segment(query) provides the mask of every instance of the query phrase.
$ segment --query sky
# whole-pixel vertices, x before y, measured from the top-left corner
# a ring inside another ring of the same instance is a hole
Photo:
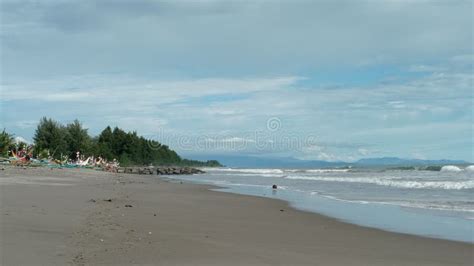
[[[107,125],[120,127],[160,141],[188,157],[196,155],[244,155],[264,157],[289,157],[306,160],[353,161],[362,158],[391,156],[422,159],[458,159],[474,161],[473,142],[473,2],[452,0],[316,1],[150,1],[136,0],[96,1],[44,0],[38,1],[0,0],[0,128],[31,141],[39,119],[45,115],[66,124],[78,118],[92,135],[98,135]]]

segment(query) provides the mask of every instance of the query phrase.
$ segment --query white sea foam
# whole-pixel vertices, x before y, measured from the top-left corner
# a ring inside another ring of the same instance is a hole
[[[445,172],[460,172],[463,170],[459,168],[459,167],[451,165],[446,165],[448,166],[443,166],[440,171]]]
[[[217,172],[240,173],[244,173],[260,175],[261,174],[275,174],[296,173],[321,173],[344,172],[349,172],[351,169],[265,169],[235,168],[203,168],[201,169],[207,172]]]
[[[236,183],[225,181],[205,180],[208,182],[218,186],[229,187],[237,186],[238,187],[250,187],[268,189],[273,189],[271,186],[267,185],[252,184]],[[278,190],[286,190],[289,188],[286,186],[278,186]]]
[[[204,171],[215,172],[217,171],[222,172],[242,173],[259,174],[283,174],[284,172],[283,170],[279,169],[248,169],[230,168],[203,168]]]
[[[383,204],[398,205],[403,207],[416,208],[428,209],[433,210],[450,211],[461,212],[470,213],[474,213],[474,209],[464,206],[459,206],[446,204],[438,203],[421,203],[413,202],[391,203],[385,202],[381,204]]]
[[[306,170],[306,172],[311,173],[323,173],[340,172],[348,172],[351,170],[349,169],[309,169],[311,170]]]
[[[373,177],[332,177],[310,176],[290,176],[285,177],[286,179],[303,180],[309,180],[331,182],[338,182],[361,183],[365,183],[392,187],[414,189],[442,189],[451,190],[470,189],[474,188],[474,180],[456,181],[417,181],[399,180],[385,179]]]
[[[428,209],[432,210],[451,211],[471,213],[474,213],[474,209],[473,206],[467,206],[463,205],[459,206],[457,204],[459,203],[454,204],[450,204],[450,202],[425,202],[403,201],[381,201],[373,200],[369,201],[365,200],[356,200],[344,199],[331,195],[327,195],[318,191],[314,191],[309,194],[321,197],[333,200],[352,203],[363,204],[371,204],[390,205],[411,208]]]
[[[474,172],[474,165],[469,165],[471,166],[467,166],[464,170],[470,172]]]
[[[262,177],[283,177],[283,175],[281,174],[261,174],[249,173],[245,173],[235,172],[237,173],[231,172],[233,173],[219,173],[220,176],[231,176],[248,177],[253,177],[257,176]]]

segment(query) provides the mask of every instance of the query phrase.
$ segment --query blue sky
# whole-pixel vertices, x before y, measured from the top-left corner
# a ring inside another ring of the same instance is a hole
[[[183,154],[227,154],[324,160],[354,160],[367,157],[395,156],[407,158],[436,159],[461,159],[473,161],[473,30],[472,1],[415,1],[403,0],[369,1],[90,1],[47,0],[42,1],[3,0],[1,4],[0,53],[0,127],[31,141],[37,121],[44,115],[66,123],[79,118],[92,134],[98,134],[106,125],[119,126],[162,141]]]

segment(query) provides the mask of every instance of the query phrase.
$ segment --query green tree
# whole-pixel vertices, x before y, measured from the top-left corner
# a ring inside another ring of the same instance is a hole
[[[57,159],[60,159],[61,155],[68,155],[68,146],[66,141],[68,132],[64,126],[54,120],[43,117],[40,121],[35,132],[34,140],[36,151],[41,151],[45,149],[49,150],[52,156]]]
[[[76,152],[78,151],[82,154],[91,155],[91,148],[92,142],[90,137],[88,134],[87,129],[83,128],[82,124],[77,120],[67,125],[66,128],[68,134],[66,136],[66,140],[69,158],[74,159],[76,156]]]
[[[97,152],[97,155],[107,159],[110,160],[114,158],[114,155],[112,149],[112,144],[114,136],[113,135],[110,126],[108,126],[102,131],[97,140],[96,148]]]
[[[65,126],[53,120],[44,117],[40,121],[36,130],[34,138],[36,155],[40,153],[45,157],[49,152],[53,157],[58,159],[62,155],[66,155],[71,158],[75,158],[76,152],[80,151],[82,154],[100,156],[108,160],[118,159],[122,165],[177,165],[200,166],[219,166],[220,164],[216,161],[203,162],[191,160],[184,160],[174,151],[167,146],[162,144],[157,141],[138,136],[136,132],[127,132],[117,127],[113,129],[109,126],[102,131],[99,136],[92,138],[88,135],[87,129],[83,128],[82,124],[77,120]],[[7,143],[11,136],[4,131],[0,137],[0,141]]]
[[[0,133],[0,155],[3,156],[8,156],[8,152],[14,145],[14,140],[12,136],[4,130]]]

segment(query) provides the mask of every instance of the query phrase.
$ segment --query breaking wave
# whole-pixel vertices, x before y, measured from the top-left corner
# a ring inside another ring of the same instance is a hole
[[[282,174],[284,173],[283,170],[279,169],[247,169],[229,168],[203,168],[204,171],[214,172],[216,171],[223,172],[240,173],[259,174]]]
[[[373,184],[383,186],[412,189],[443,189],[450,190],[473,189],[474,187],[474,180],[460,181],[414,181],[394,180],[390,179],[370,178],[371,177],[363,178],[339,177],[330,177],[308,176],[290,176],[285,177],[286,179],[301,180],[309,180],[331,182],[341,182],[360,183]]]
[[[209,172],[221,172],[234,173],[243,174],[241,173],[250,174],[277,174],[298,173],[337,173],[348,172],[352,169],[250,169],[240,168],[242,169],[236,168],[202,168],[202,170]]]
[[[348,172],[351,170],[349,169],[309,169],[311,170],[307,170],[304,172],[313,173],[323,173],[340,172]]]
[[[467,166],[464,170],[470,172],[474,172],[474,165],[469,165],[471,166]]]
[[[446,165],[448,166],[443,166],[440,171],[445,172],[461,172],[462,170],[462,169],[456,166],[450,165]]]

